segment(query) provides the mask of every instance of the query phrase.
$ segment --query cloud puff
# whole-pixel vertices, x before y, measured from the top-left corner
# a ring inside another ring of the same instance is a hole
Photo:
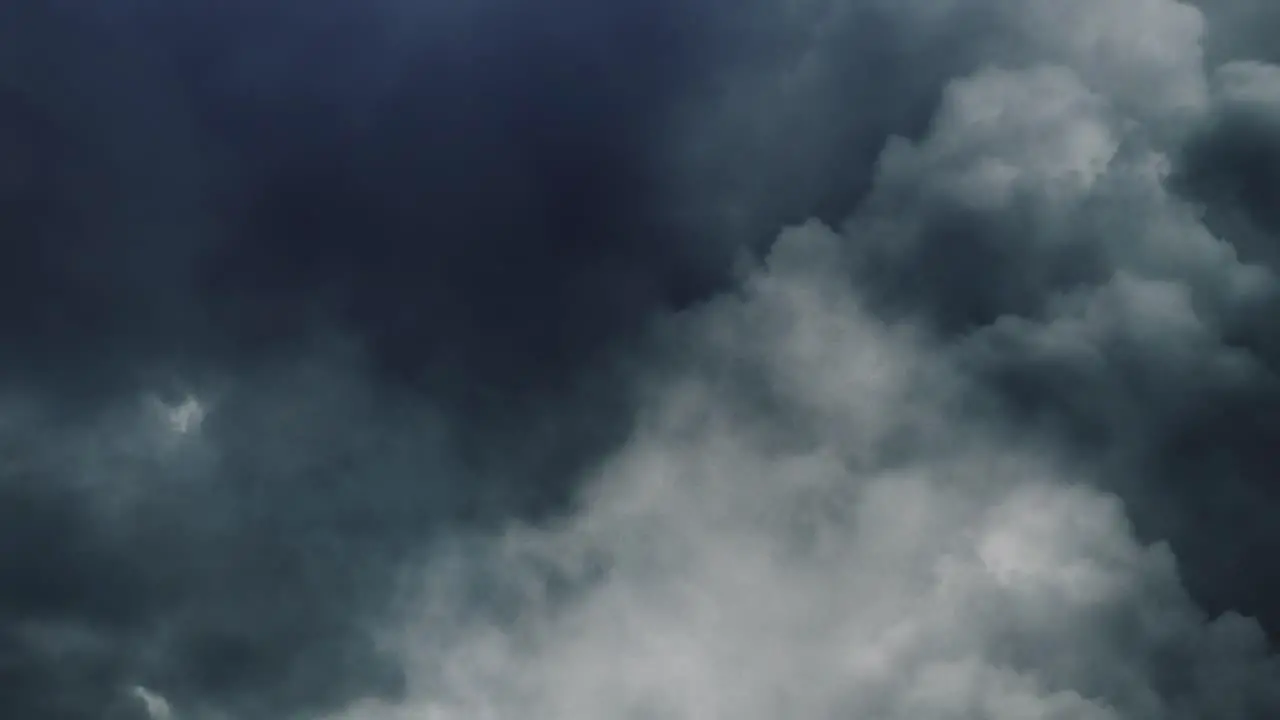
[[[142,702],[147,713],[151,720],[170,720],[172,717],[172,711],[167,701],[162,697],[140,686],[133,687],[133,694]]]

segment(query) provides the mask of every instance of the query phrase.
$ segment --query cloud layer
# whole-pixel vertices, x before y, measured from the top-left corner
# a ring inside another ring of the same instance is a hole
[[[1280,631],[1280,536],[1270,523],[1280,392],[1276,336],[1280,70],[1262,31],[1280,20],[1258,2],[1027,0],[591,4],[562,0],[543,12],[495,0],[452,9],[411,3],[322,4],[305,17],[281,3],[52,5],[0,10],[0,152],[0,218],[13,260],[1,265],[0,713],[17,717],[432,719],[794,717],[955,718],[1270,718],[1280,710],[1273,640]]]

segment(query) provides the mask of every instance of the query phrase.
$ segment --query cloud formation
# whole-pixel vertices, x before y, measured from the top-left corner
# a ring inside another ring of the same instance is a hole
[[[1155,3],[808,3],[776,24],[808,42],[774,56],[770,74],[748,66],[724,75],[744,91],[712,102],[710,128],[728,116],[762,134],[711,160],[760,185],[735,193],[746,208],[785,203],[776,216],[801,218],[814,213],[850,237],[854,281],[880,316],[910,316],[968,348],[963,364],[980,375],[1013,413],[1013,421],[1052,426],[1087,454],[1114,458],[1103,486],[1122,494],[1144,538],[1169,538],[1184,561],[1194,594],[1217,612],[1242,605],[1261,617],[1274,614],[1276,581],[1234,570],[1270,552],[1265,509],[1274,493],[1268,449],[1275,442],[1275,339],[1268,319],[1274,307],[1273,138],[1268,79],[1274,72],[1262,49],[1246,41],[1237,14],[1266,27],[1268,16],[1237,3]],[[874,160],[846,169],[835,159],[860,157],[833,132],[852,132],[870,117],[883,119]],[[882,83],[848,72],[867,57]],[[796,177],[807,178],[828,193],[810,192]],[[741,235],[770,234],[765,223]],[[776,157],[751,149],[779,148]]]
[[[663,109],[698,60],[689,49],[698,21],[667,3],[603,7],[569,0],[556,13],[575,22],[546,25],[520,3],[490,2],[449,10],[416,4],[323,2],[300,12],[291,2],[17,3],[0,8],[0,232],[7,240],[0,272],[0,400],[4,421],[0,516],[0,713],[7,717],[92,718],[136,705],[129,688],[142,685],[181,709],[201,702],[242,718],[313,712],[367,692],[396,694],[400,672],[371,646],[365,626],[386,604],[398,567],[453,526],[545,511],[561,503],[577,467],[626,427],[608,358],[658,308],[676,300],[706,271],[681,261],[678,242],[652,240],[650,155]],[[178,411],[189,397],[205,412]]]
[[[551,15],[499,0],[450,9],[399,3],[321,3],[307,18],[279,3],[19,7],[0,11],[0,151],[16,158],[0,176],[0,222],[14,249],[1,267],[0,714],[22,717],[415,719],[796,717],[959,718],[1272,718],[1280,709],[1273,639],[1280,630],[1280,536],[1270,523],[1280,392],[1276,336],[1280,67],[1259,32],[1275,13],[1250,2],[1004,0],[609,4],[558,0]]]
[[[701,309],[685,329],[702,350],[700,369],[660,383],[639,431],[598,473],[578,513],[551,527],[520,526],[428,565],[417,612],[394,636],[412,667],[408,703],[358,705],[338,718],[386,719],[659,717],[1110,718],[1262,718],[1280,709],[1279,667],[1258,624],[1231,613],[1211,620],[1187,597],[1168,546],[1138,542],[1117,497],[1096,489],[1090,464],[1061,459],[1037,434],[990,426],[947,350],[921,338],[917,328],[885,323],[869,314],[838,271],[847,238],[814,223],[786,232],[740,293]],[[745,377],[770,389],[767,415],[742,398]],[[497,599],[491,612],[477,609],[476,598]]]
[[[784,232],[739,291],[694,311],[676,334],[688,350],[649,401],[647,421],[589,485],[581,509],[558,526],[513,529],[477,555],[454,561],[463,580],[428,566],[423,614],[405,652],[417,663],[416,703],[359,705],[341,718],[582,717],[881,717],[1262,718],[1280,711],[1276,664],[1261,626],[1230,611],[1212,618],[1188,595],[1169,546],[1138,539],[1119,497],[1148,514],[1146,534],[1167,532],[1220,562],[1241,552],[1228,527],[1190,520],[1191,504],[1225,491],[1181,485],[1212,480],[1193,471],[1179,478],[1154,458],[1207,408],[1269,387],[1269,356],[1237,336],[1252,315],[1275,304],[1275,274],[1211,228],[1195,196],[1181,193],[1173,178],[1187,146],[1247,105],[1254,114],[1271,103],[1270,66],[1253,61],[1207,70],[1200,48],[1204,17],[1188,4],[1156,2],[953,5],[956,13],[987,13],[1003,34],[977,70],[946,83],[931,121],[917,139],[891,138],[879,155],[865,194],[837,232],[813,221]],[[486,618],[454,584],[476,583],[514,604]],[[910,20],[955,27],[945,8],[913,9]],[[822,75],[806,53],[794,71],[804,79]],[[770,121],[805,123],[766,105],[759,110]],[[1212,573],[1197,563],[1190,568],[1201,590]],[[794,93],[797,87],[766,85],[761,92]]]

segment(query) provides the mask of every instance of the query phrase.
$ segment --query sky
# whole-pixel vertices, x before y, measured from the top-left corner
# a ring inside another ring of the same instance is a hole
[[[1280,716],[1280,480],[1280,49],[1280,6],[1261,0],[544,0],[315,0],[53,0],[0,4],[0,717],[24,720],[778,720],[1264,720]]]

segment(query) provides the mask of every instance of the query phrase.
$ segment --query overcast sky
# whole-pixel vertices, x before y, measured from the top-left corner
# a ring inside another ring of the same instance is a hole
[[[314,0],[53,0],[0,4],[0,717],[39,720],[780,720],[1266,720],[1280,716],[1280,480],[1280,48],[1280,5],[1262,0],[547,0]]]

